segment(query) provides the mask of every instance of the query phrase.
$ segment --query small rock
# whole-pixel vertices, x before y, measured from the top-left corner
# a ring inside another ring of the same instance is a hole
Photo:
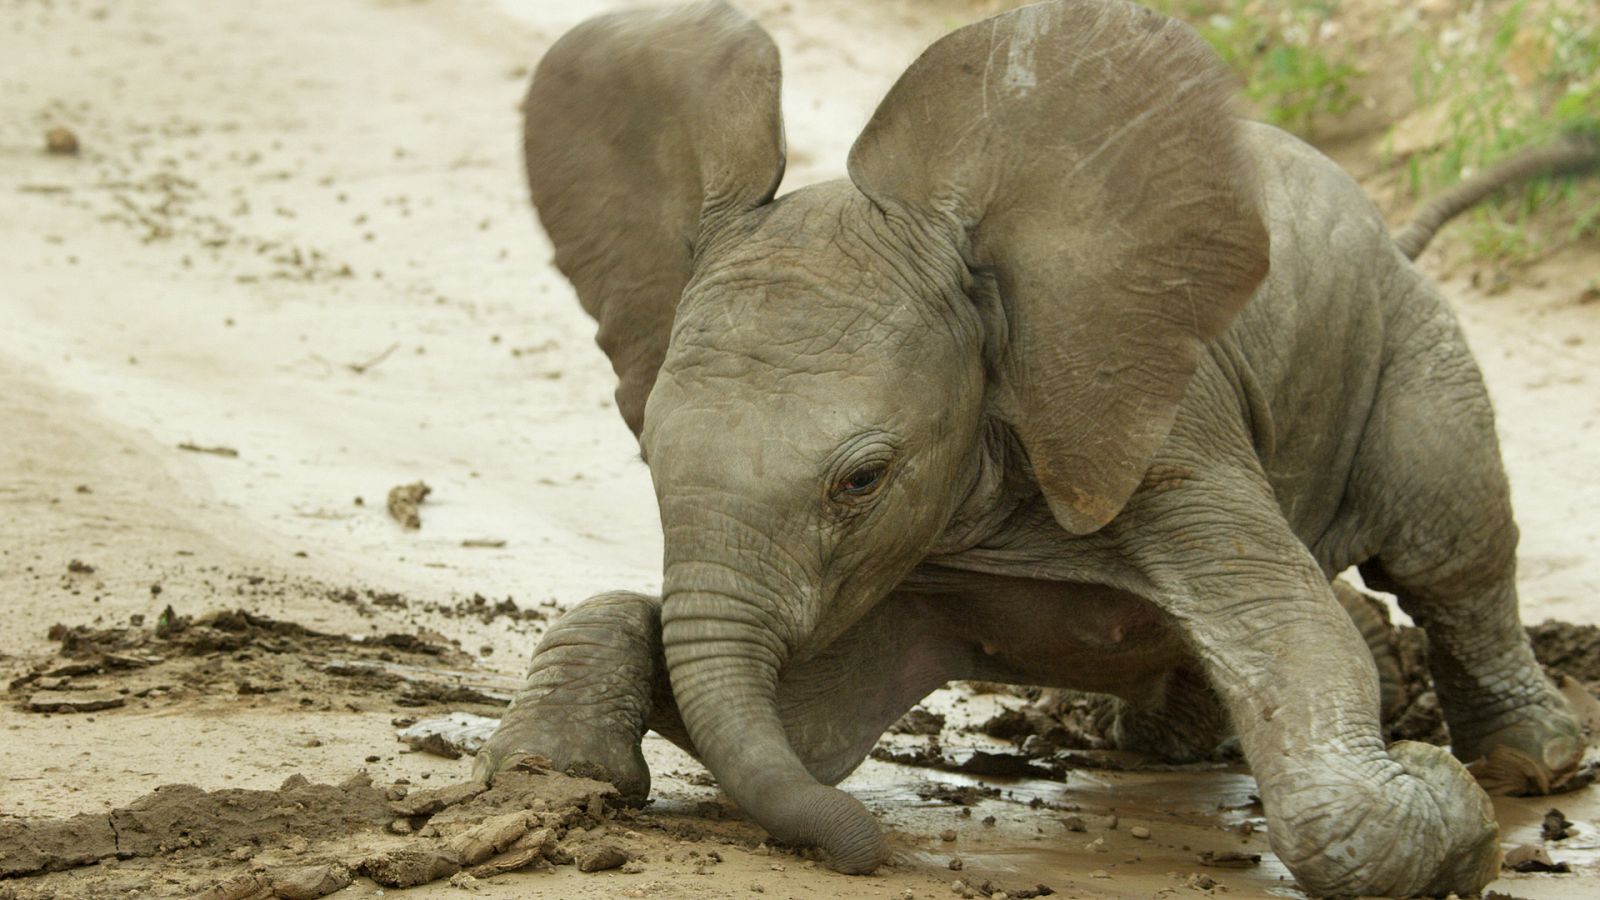
[[[1108,848],[1103,837],[1098,837],[1085,845],[1085,849],[1093,852],[1102,853],[1109,852]]]
[[[433,490],[423,482],[419,481],[409,484],[396,486],[390,490],[387,500],[387,507],[390,515],[406,529],[415,530],[421,527],[419,507]]]
[[[1199,873],[1190,873],[1184,881],[1184,887],[1199,891],[1210,891],[1218,886],[1218,882],[1214,879],[1207,875]]]
[[[121,707],[126,704],[126,697],[110,691],[49,691],[32,694],[27,702],[27,709],[36,712],[50,712],[81,713]]]
[[[1110,873],[1102,869],[1098,869],[1091,871],[1090,878],[1101,879],[1110,879],[1111,877]]]
[[[1506,852],[1503,862],[1503,867],[1520,873],[1567,873],[1572,870],[1568,863],[1553,861],[1549,855],[1543,848],[1532,845],[1522,845]]]
[[[73,131],[61,126],[57,126],[47,131],[45,136],[47,152],[52,155],[77,155],[80,150],[79,140]]]
[[[1147,827],[1141,826],[1132,826],[1129,831],[1132,837],[1143,840],[1148,840],[1151,836],[1151,832]]]
[[[948,861],[948,868],[953,871],[961,871],[964,867],[964,863],[959,856],[953,857]]]
[[[940,835],[940,839],[945,842],[954,842],[957,838],[957,832],[953,829],[944,829]]]
[[[1088,828],[1080,816],[1073,815],[1063,819],[1062,823],[1069,832],[1086,832]]]
[[[1198,855],[1198,860],[1202,865],[1220,868],[1249,868],[1260,864],[1261,858],[1260,854],[1255,854],[1232,851],[1217,852],[1213,851],[1204,851]]]
[[[579,871],[589,873],[604,871],[621,867],[629,860],[628,854],[614,845],[604,844],[585,847],[577,851],[574,856]]]

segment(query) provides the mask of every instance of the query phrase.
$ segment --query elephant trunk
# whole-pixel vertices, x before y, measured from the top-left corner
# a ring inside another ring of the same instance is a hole
[[[888,847],[873,815],[854,797],[818,782],[795,752],[783,728],[776,701],[778,674],[790,650],[771,624],[772,615],[747,599],[704,589],[677,590],[669,583],[662,618],[664,652],[681,717],[698,752],[729,796],[756,821],[782,842],[823,848],[835,869],[848,874],[868,874],[887,859]]]

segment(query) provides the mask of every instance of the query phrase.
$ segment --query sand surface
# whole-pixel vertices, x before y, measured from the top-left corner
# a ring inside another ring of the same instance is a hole
[[[610,399],[614,379],[529,210],[520,174],[517,102],[541,50],[584,16],[630,4],[600,0],[352,0],[114,4],[12,0],[0,12],[0,620],[0,677],[10,680],[58,657],[51,624],[106,627],[239,608],[334,635],[429,634],[455,655],[410,662],[455,673],[430,679],[494,691],[513,683],[547,617],[601,590],[658,588],[661,538],[647,473]],[[974,778],[871,761],[846,784],[893,827],[901,862],[876,878],[850,879],[763,843],[760,830],[733,815],[692,761],[655,737],[646,741],[660,800],[644,813],[608,812],[587,829],[630,846],[640,871],[579,874],[572,865],[474,880],[482,896],[789,896],[952,896],[952,880],[1014,891],[1043,883],[1068,896],[1119,897],[1200,891],[1206,874],[1236,896],[1298,895],[1251,822],[1249,776],[1228,766],[1172,773],[1083,771],[1061,782],[1013,779],[971,810],[917,796],[930,781],[975,784]],[[159,785],[274,790],[291,774],[335,784],[363,768],[380,784],[430,785],[465,778],[471,762],[403,751],[393,721],[462,707],[493,713],[494,700],[404,703],[407,680],[343,679],[318,669],[358,651],[277,647],[271,640],[177,656],[153,668],[72,676],[95,691],[131,687],[120,708],[76,714],[26,712],[21,689],[0,704],[0,822],[123,808]],[[1568,249],[1490,292],[1469,264],[1438,272],[1491,382],[1523,535],[1521,586],[1525,619],[1600,623],[1600,487],[1594,447],[1600,415],[1600,248]],[[930,39],[979,14],[972,2],[747,1],[784,51],[790,187],[842,174],[845,151],[889,83]],[[249,867],[249,858],[201,856],[151,880],[139,859],[0,886],[88,897],[139,887],[150,895],[187,895]],[[1521,897],[1580,897],[1600,890],[1600,804],[1593,790],[1556,799],[1580,831],[1551,852],[1581,870],[1573,876],[1510,876],[1496,888]],[[957,726],[1022,701],[957,689],[932,701],[952,713],[946,748],[989,746]],[[418,530],[403,530],[384,510],[390,488],[420,479],[430,486]],[[1500,803],[1507,846],[1528,842],[1550,800]],[[1204,869],[1195,859],[1202,850],[1266,853],[1253,869]],[[78,136],[77,156],[46,155],[44,132],[62,125]],[[363,897],[382,889],[360,878],[345,892]],[[1089,830],[1071,833],[1062,822],[1076,813]],[[442,882],[414,893],[459,893]]]

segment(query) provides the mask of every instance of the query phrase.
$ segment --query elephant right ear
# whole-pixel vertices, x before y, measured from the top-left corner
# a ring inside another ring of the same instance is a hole
[[[720,1],[675,8],[624,12],[588,19],[556,42],[539,64],[523,107],[525,159],[532,200],[555,249],[555,263],[575,287],[584,309],[598,322],[597,341],[619,376],[617,407],[636,437],[642,429],[644,407],[666,350],[676,305],[690,276],[697,247],[733,219],[773,198],[784,169],[778,49],[756,23]]]
[[[1202,38],[1183,25],[1127,0],[1057,0],[1032,4],[955,31],[928,49],[892,88],[850,152],[850,177],[879,207],[951,237],[971,267],[992,271],[1005,314],[1008,346],[998,376],[1004,406],[1055,518],[1070,533],[1087,534],[1104,526],[1122,509],[1168,436],[1206,342],[1219,336],[1268,274],[1270,245],[1253,164],[1231,110],[1232,76]]]

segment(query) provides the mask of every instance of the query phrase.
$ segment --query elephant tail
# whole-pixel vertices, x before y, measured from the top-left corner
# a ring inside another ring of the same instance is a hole
[[[1549,143],[1528,148],[1470,177],[1424,203],[1410,221],[1394,234],[1395,243],[1408,259],[1416,259],[1445,223],[1499,191],[1541,176],[1556,176],[1580,174],[1600,167],[1600,138],[1578,133],[1570,133]]]

